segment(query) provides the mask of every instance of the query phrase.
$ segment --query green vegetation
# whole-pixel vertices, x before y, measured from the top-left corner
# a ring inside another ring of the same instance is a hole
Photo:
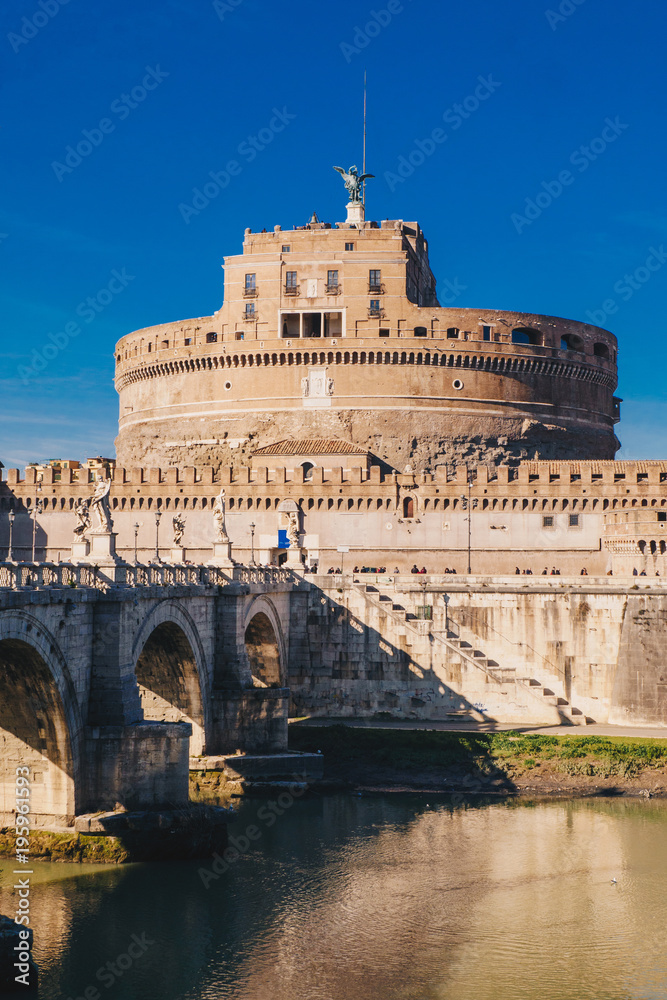
[[[65,832],[61,833],[33,830],[30,835],[30,856],[32,860],[47,861],[101,863],[118,864],[128,860],[128,852],[117,838],[105,836],[91,836]],[[11,828],[2,828],[0,832],[0,858],[10,858],[15,856],[15,831]]]
[[[329,774],[345,774],[363,764],[367,770],[399,771],[403,776],[419,773],[447,772],[456,775],[466,774],[483,780],[493,778],[495,785],[507,783],[525,774],[537,772],[557,775],[630,778],[647,770],[667,767],[667,740],[578,735],[555,736],[523,734],[513,731],[494,733],[459,733],[449,731],[353,728],[341,725],[311,727],[297,724],[289,727],[290,748],[299,751],[322,751]]]

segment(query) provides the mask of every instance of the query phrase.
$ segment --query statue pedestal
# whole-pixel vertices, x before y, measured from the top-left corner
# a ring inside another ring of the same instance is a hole
[[[285,565],[290,568],[297,569],[303,569],[302,558],[302,551],[300,546],[292,546],[287,551],[287,559]]]
[[[101,566],[108,565],[116,565],[120,560],[116,553],[116,543],[117,533],[113,532],[93,532],[89,532],[90,551],[86,561]]]
[[[233,568],[234,564],[231,555],[232,543],[228,541],[227,542],[217,541],[213,545],[213,557],[209,561],[207,565],[222,568]]]
[[[349,202],[347,205],[347,215],[346,224],[351,225],[358,225],[365,222],[365,210],[362,202]]]
[[[174,546],[171,550],[170,555],[170,559],[171,563],[180,565],[184,564],[186,560],[185,555],[185,548],[178,546]]]
[[[90,550],[90,544],[86,537],[72,542],[72,551],[71,556],[74,563],[87,560]]]

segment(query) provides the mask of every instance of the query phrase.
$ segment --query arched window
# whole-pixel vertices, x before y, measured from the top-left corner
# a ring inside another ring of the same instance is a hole
[[[414,327],[414,337],[427,337],[427,328],[422,326]]]
[[[571,334],[566,334],[560,338],[560,350],[568,350],[582,352],[584,347],[584,344],[581,338]]]
[[[535,330],[528,328],[517,328],[512,331],[512,343],[517,344],[541,346],[543,342],[542,334]]]
[[[405,497],[403,501],[403,517],[407,519],[414,518],[414,501],[412,497]]]
[[[447,339],[458,339],[460,331],[459,328],[452,327],[447,329]]]
[[[313,463],[307,461],[300,464],[303,469],[303,477],[304,481],[312,481],[312,472],[314,467]]]
[[[610,354],[608,346],[603,343],[599,342],[594,344],[594,356],[605,359],[609,360]]]

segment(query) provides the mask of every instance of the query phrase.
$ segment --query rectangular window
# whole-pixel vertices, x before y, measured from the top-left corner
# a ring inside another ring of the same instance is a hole
[[[659,522],[663,522],[667,521],[667,512],[663,511],[659,511],[657,514],[657,519]]]
[[[447,339],[459,339],[459,328],[447,328]]]
[[[579,514],[569,514],[569,527],[580,527]]]
[[[291,246],[289,245],[283,245],[282,248],[282,252],[285,253],[291,252]]]
[[[190,346],[192,342],[192,338],[188,337],[189,338],[185,338],[184,342],[185,346]]]
[[[370,308],[371,312],[379,312],[380,308],[380,300],[370,300]]]
[[[389,337],[390,335],[390,330],[388,329],[380,329],[379,332],[379,336],[382,337]]]
[[[338,286],[338,282],[339,274],[338,270],[328,270],[327,275],[327,283],[328,287],[332,288]]]
[[[356,245],[352,242],[347,242],[349,243],[345,243],[345,250],[348,251],[354,251]]]
[[[482,329],[483,337],[483,341],[491,341],[491,326],[485,325]]]
[[[285,282],[286,288],[296,288],[297,284],[297,271],[286,271],[286,277]]]
[[[255,290],[256,286],[256,273],[249,273],[245,275],[245,290]]]
[[[217,333],[215,332],[210,332],[206,334],[206,342],[209,343],[213,343],[217,342]]]
[[[246,317],[251,317],[255,315],[255,303],[246,303],[245,309],[245,313]]]
[[[369,272],[369,286],[371,290],[379,290],[381,285],[381,270],[370,269]]]
[[[235,340],[239,341],[244,340],[244,333],[241,331],[237,331],[235,334]]]
[[[555,518],[551,515],[545,515],[542,519],[542,524],[543,528],[553,528],[555,523]]]

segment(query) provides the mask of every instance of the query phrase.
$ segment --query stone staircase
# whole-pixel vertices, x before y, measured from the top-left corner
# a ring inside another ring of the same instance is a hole
[[[485,671],[488,676],[500,684],[510,681],[526,687],[530,695],[557,709],[558,713],[562,716],[564,724],[587,725],[593,721],[577,708],[532,676],[518,676],[516,668],[499,665],[496,661],[489,658],[480,650],[475,648],[450,629],[446,637],[441,633],[433,632],[434,637],[456,651],[464,658]]]
[[[434,639],[463,660],[485,673],[492,682],[499,685],[510,683],[520,685],[526,689],[529,695],[556,709],[564,724],[583,726],[593,722],[584,713],[532,676],[519,676],[516,667],[502,666],[456,632],[453,622],[446,632],[433,630],[431,621],[419,619],[390,595],[380,590],[379,586],[358,584],[355,589],[362,593],[368,603],[390,615],[395,622],[405,626],[407,639],[407,630],[411,630],[413,634],[422,635],[430,634]]]

